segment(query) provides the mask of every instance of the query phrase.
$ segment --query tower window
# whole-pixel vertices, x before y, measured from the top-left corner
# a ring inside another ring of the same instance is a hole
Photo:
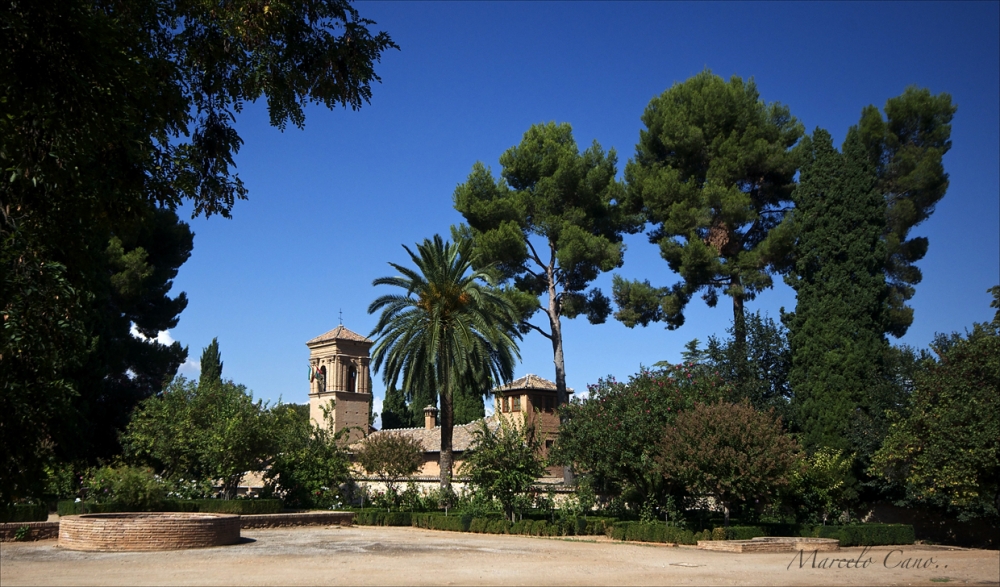
[[[357,381],[357,371],[355,367],[351,366],[349,370],[348,391],[353,392],[357,391],[356,387]]]
[[[515,396],[511,398],[512,400],[512,412],[521,412],[521,396]]]

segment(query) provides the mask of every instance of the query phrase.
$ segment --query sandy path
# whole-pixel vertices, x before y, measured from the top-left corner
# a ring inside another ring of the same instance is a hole
[[[789,554],[729,554],[655,545],[454,533],[405,528],[357,527],[301,528],[243,530],[244,544],[208,549],[151,553],[81,553],[57,548],[54,541],[0,544],[0,582],[5,587],[13,585],[132,585],[165,584],[179,585],[344,584],[379,585],[385,584],[504,585],[566,584],[577,585],[829,585],[1000,584],[1000,552],[921,546],[904,547],[902,553],[888,546],[871,549],[862,556],[868,568],[814,568],[808,556],[803,562]],[[820,553],[815,562],[819,566],[825,558],[857,558],[863,549],[849,548],[833,553]]]

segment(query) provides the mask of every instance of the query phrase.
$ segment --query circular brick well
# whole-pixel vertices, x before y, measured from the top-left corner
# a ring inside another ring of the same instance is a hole
[[[198,548],[233,544],[240,541],[240,519],[239,515],[204,513],[106,513],[71,516],[60,518],[58,545],[66,549],[88,551],[147,551]]]

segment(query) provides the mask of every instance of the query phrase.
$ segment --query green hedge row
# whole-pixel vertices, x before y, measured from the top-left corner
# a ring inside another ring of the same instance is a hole
[[[44,504],[17,504],[0,508],[0,523],[46,521],[48,517],[48,506]]]
[[[697,535],[691,531],[678,528],[655,522],[648,523],[638,522],[617,522],[613,524],[610,536],[614,539],[628,541],[671,543],[691,545],[696,544],[698,539],[709,539],[701,533]]]
[[[238,514],[243,515],[280,513],[283,509],[283,503],[276,499],[248,499],[232,500],[210,499],[199,499],[195,500],[166,500],[152,511],[173,512],[193,512]],[[110,513],[136,511],[134,507],[118,503],[104,503],[76,502],[68,500],[58,502],[57,511],[60,516],[90,513]]]
[[[614,518],[598,517],[580,517],[563,520],[525,519],[512,523],[498,516],[473,517],[469,514],[456,513],[449,515],[438,513],[381,512],[374,509],[356,513],[355,523],[361,525],[403,526],[410,525],[421,528],[465,532],[538,536],[605,535],[617,540],[695,545],[698,540],[748,540],[756,537],[775,536],[792,536],[838,538],[842,546],[913,544],[915,539],[913,527],[908,525],[870,524],[851,526],[804,526],[792,524],[762,524],[755,526],[734,526],[696,532],[669,526],[661,522],[620,521]]]
[[[364,511],[355,511],[354,523],[358,525],[399,526],[409,526],[413,525],[410,512],[387,512],[369,509]]]
[[[802,535],[824,538],[838,538],[842,547],[857,546],[905,545],[914,543],[915,539],[914,529],[912,525],[895,524],[865,524],[849,526],[816,526],[810,533]]]

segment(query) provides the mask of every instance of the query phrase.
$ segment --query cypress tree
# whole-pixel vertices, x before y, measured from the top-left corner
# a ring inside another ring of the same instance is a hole
[[[213,341],[204,349],[200,360],[201,370],[199,381],[199,386],[204,386],[213,383],[220,383],[223,365],[220,352],[217,338],[213,338]]]
[[[454,402],[454,421],[455,425],[467,424],[485,416],[485,407],[482,394],[473,392],[467,388],[462,388],[455,393]]]
[[[406,403],[404,392],[400,389],[396,389],[395,386],[391,386],[387,389],[385,399],[382,406],[381,422],[383,430],[390,429],[406,428],[411,425],[410,411]]]
[[[876,178],[855,129],[851,128],[841,154],[834,149],[830,134],[819,128],[815,132],[799,186],[794,191],[795,263],[786,280],[797,293],[796,312],[782,316],[789,330],[792,365],[789,377],[794,395],[793,406],[797,423],[803,433],[804,444],[810,451],[822,446],[851,450],[849,434],[857,410],[864,409],[870,389],[880,384],[881,368],[886,346],[888,288],[885,281],[885,241],[881,238],[885,224],[886,204],[875,188]]]

